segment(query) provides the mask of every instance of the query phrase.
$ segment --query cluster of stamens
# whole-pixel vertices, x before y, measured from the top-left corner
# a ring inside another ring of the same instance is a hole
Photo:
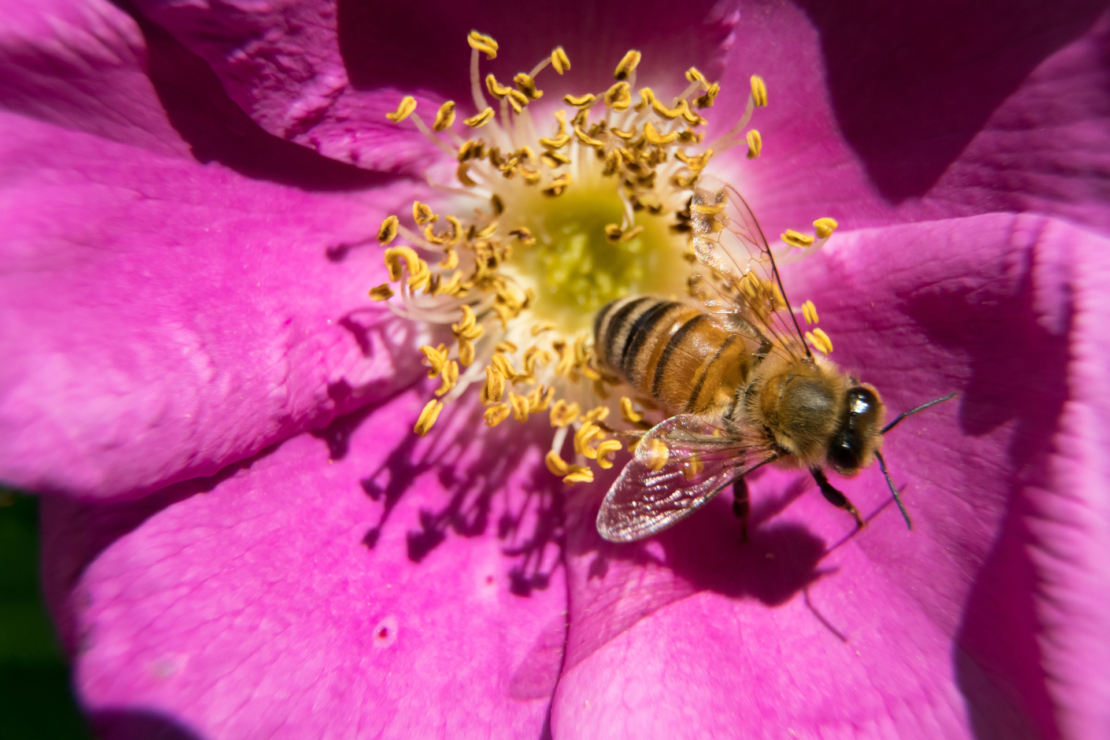
[[[746,144],[748,158],[758,157],[763,143],[757,130],[744,130],[755,108],[767,104],[764,81],[753,76],[747,109],[733,129],[701,149],[706,121],[700,112],[712,106],[721,88],[693,67],[686,72],[687,88],[668,103],[648,87],[635,88],[639,51],[629,51],[615,68],[615,83],[603,92],[564,96],[548,132],[541,133],[530,111],[544,95],[535,78],[549,66],[560,76],[572,67],[561,46],[509,86],[478,72],[481,55],[494,60],[499,46],[491,37],[472,31],[470,76],[475,112],[456,130],[456,102],[443,103],[429,127],[416,111],[416,100],[406,96],[389,118],[396,123],[408,120],[457,164],[455,172],[460,187],[435,185],[458,215],[437,214],[429,204],[414,202],[410,224],[390,215],[378,231],[391,281],[369,291],[375,301],[399,297],[390,308],[409,319],[450,327],[453,343],[421,346],[429,376],[441,383],[414,426],[421,437],[431,429],[443,408],[473,383],[480,383],[485,423],[490,426],[547,412],[555,433],[546,466],[568,483],[592,481],[589,460],[606,469],[622,446],[605,422],[613,410],[632,428],[643,428],[648,399],[614,398],[610,391],[621,383],[596,363],[589,329],[595,312],[610,300],[633,293],[675,294],[692,290],[684,282],[683,258],[691,259],[691,189],[716,152]],[[578,464],[565,462],[560,451],[570,433]],[[407,245],[392,245],[399,236]]]

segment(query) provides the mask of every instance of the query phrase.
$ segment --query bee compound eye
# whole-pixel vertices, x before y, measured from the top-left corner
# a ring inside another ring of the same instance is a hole
[[[854,429],[846,428],[835,436],[829,448],[827,455],[828,462],[837,472],[844,473],[855,472],[860,466],[860,452],[861,440],[858,433]]]

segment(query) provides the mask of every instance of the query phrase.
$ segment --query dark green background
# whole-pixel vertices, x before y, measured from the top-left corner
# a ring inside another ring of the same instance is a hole
[[[38,502],[35,498],[15,495],[0,488],[0,737],[12,740],[65,738],[89,739],[93,737],[72,696],[69,668],[42,600],[39,571]]]

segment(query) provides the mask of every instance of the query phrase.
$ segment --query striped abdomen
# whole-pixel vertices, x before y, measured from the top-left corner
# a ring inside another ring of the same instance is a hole
[[[686,304],[645,296],[634,296],[609,303],[601,309],[595,319],[594,328],[596,354],[606,367],[643,394],[655,400],[667,414],[725,412],[733,405],[737,390],[746,379],[753,360],[752,350],[741,336],[723,330],[712,323],[706,314]]]

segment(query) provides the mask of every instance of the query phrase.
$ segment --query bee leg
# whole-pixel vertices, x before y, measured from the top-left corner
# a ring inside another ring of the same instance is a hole
[[[866,525],[861,517],[858,510],[847,498],[844,494],[831,485],[821,468],[811,468],[811,473],[815,479],[824,497],[832,504],[847,511],[854,517],[858,528],[862,528]]]
[[[741,526],[741,543],[748,543],[748,519],[750,512],[750,499],[748,486],[745,479],[742,477],[735,480],[733,484],[733,492],[734,496],[733,509],[735,516],[740,520]]]

